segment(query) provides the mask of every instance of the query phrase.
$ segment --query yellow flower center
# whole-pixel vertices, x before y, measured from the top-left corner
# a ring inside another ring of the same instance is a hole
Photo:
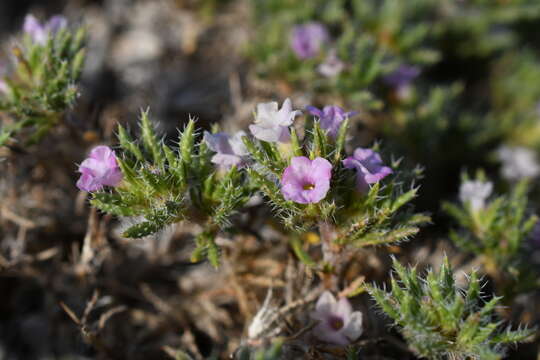
[[[315,187],[315,185],[313,184],[305,184],[303,187],[304,190],[313,190]]]

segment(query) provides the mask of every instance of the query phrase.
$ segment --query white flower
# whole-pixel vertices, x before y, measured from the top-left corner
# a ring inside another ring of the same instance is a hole
[[[312,318],[319,321],[318,325],[313,330],[314,336],[323,341],[344,346],[349,344],[359,338],[362,333],[362,313],[358,311],[353,311],[352,306],[346,298],[340,298],[338,302],[330,292],[326,291],[320,297],[317,302],[315,311],[311,315]]]
[[[477,211],[484,208],[486,199],[491,195],[493,188],[493,184],[490,182],[484,182],[477,180],[473,181],[466,181],[460,185],[459,195],[460,201],[464,204],[469,203],[473,211]]]
[[[250,125],[249,128],[255,138],[268,142],[288,142],[290,138],[289,127],[293,122],[295,117],[301,114],[301,111],[296,110],[292,111],[292,105],[290,99],[286,99],[283,104],[281,109],[278,110],[278,102],[261,103],[257,105],[257,110],[255,124]]]
[[[513,147],[503,146],[498,151],[498,158],[502,163],[501,174],[505,179],[515,181],[525,178],[532,178],[538,176],[540,173],[540,169],[535,152],[525,147]]]

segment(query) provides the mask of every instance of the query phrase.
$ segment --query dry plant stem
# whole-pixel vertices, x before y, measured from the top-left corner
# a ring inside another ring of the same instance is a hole
[[[338,288],[339,276],[343,267],[341,260],[340,252],[341,250],[339,246],[335,244],[335,240],[337,237],[335,226],[325,221],[322,221],[318,223],[321,240],[323,257],[323,261],[330,266],[331,272],[326,274],[325,282],[325,286],[333,291],[337,291]]]
[[[99,331],[104,327],[106,322],[111,316],[124,310],[123,306],[117,307],[109,311],[100,318],[99,322],[99,326],[97,330],[88,323],[88,318],[95,306],[99,298],[99,295],[98,291],[94,291],[92,298],[89,300],[81,318],[78,317],[65,303],[61,302],[59,304],[69,317],[77,324],[85,342],[110,359],[120,359],[119,355],[102,341]]]

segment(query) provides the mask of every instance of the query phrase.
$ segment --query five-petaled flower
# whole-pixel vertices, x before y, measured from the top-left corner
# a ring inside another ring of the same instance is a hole
[[[330,292],[325,291],[318,300],[316,306],[315,311],[311,313],[311,317],[319,322],[313,330],[313,335],[319,339],[326,342],[344,346],[349,344],[359,338],[362,333],[362,313],[358,311],[353,311],[352,306],[346,298],[340,298],[338,302]]]
[[[322,47],[329,39],[328,33],[324,25],[317,22],[312,22],[301,25],[297,25],[292,29],[291,40],[291,47],[299,59],[307,59],[312,58],[318,55]]]
[[[220,133],[212,134],[208,132],[204,132],[204,140],[210,149],[217,153],[212,157],[211,161],[216,164],[227,168],[234,166],[240,167],[244,165],[245,161],[245,156],[249,154],[249,153],[242,140],[245,135],[245,132],[239,130],[233,137],[226,133]]]
[[[257,109],[255,123],[248,127],[255,138],[268,142],[280,142],[287,143],[290,139],[289,127],[293,122],[295,117],[301,114],[301,111],[296,110],[292,111],[292,105],[291,100],[287,98],[283,103],[282,107],[278,110],[278,102],[261,103],[257,105]]]
[[[115,152],[107,146],[97,146],[90,152],[89,157],[80,164],[78,171],[82,174],[76,184],[79,189],[90,192],[99,190],[106,186],[115,186],[119,184],[122,179],[122,174],[116,159]]]
[[[357,189],[361,192],[366,191],[370,184],[373,184],[378,182],[387,176],[393,173],[392,169],[389,167],[384,165],[379,154],[371,149],[357,148],[354,152],[352,157],[347,157],[343,162],[344,167],[350,169],[354,168],[357,172],[356,181],[357,179]]]
[[[470,204],[471,209],[476,212],[477,211],[485,208],[485,203],[487,199],[491,194],[493,189],[493,185],[490,181],[485,182],[478,180],[473,181],[465,181],[460,185],[459,194],[460,201],[464,204]]]
[[[300,156],[291,158],[291,163],[284,171],[281,181],[281,191],[285,199],[293,201],[300,204],[316,203],[322,200],[326,195],[330,187],[330,183],[332,168],[331,163],[325,159],[318,157],[313,160],[308,159],[307,157]]]
[[[345,112],[341,107],[332,105],[333,106],[326,106],[321,110],[317,108],[309,105],[306,109],[309,113],[319,118],[321,128],[327,131],[328,135],[335,139],[339,131],[342,122],[349,117],[353,116],[358,113],[354,111],[350,112]]]
[[[42,24],[32,15],[30,14],[25,17],[25,19],[23,27],[23,31],[30,36],[35,43],[41,44],[45,44],[49,35],[53,35],[60,30],[67,26],[67,20],[63,16],[57,15],[50,18],[48,22]]]

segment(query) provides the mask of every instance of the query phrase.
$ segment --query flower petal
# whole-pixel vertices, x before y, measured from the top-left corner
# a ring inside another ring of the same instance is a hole
[[[352,307],[350,303],[346,297],[341,297],[338,301],[337,303],[334,311],[336,314],[344,319],[347,319],[353,311]]]
[[[321,294],[316,304],[316,313],[320,315],[324,315],[325,316],[332,313],[334,308],[337,303],[336,299],[331,292],[327,291],[326,291]]]
[[[313,335],[318,339],[322,341],[338,345],[347,346],[350,342],[349,340],[342,331],[337,331],[331,328],[327,322],[321,321],[312,331]]]
[[[350,341],[354,341],[360,337],[363,331],[362,322],[363,324],[363,315],[360,311],[355,311],[348,317],[346,322],[344,326],[341,330],[342,334],[346,336]]]

